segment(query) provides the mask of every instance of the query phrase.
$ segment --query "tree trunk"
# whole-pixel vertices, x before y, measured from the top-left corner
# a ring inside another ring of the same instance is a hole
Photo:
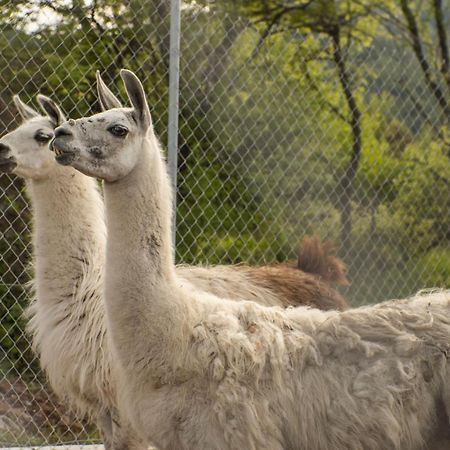
[[[232,16],[224,15],[223,20],[224,34],[217,46],[210,52],[204,69],[201,74],[201,81],[195,95],[196,99],[194,107],[189,104],[184,106],[180,111],[180,115],[187,120],[192,120],[191,117],[197,117],[200,125],[204,123],[204,119],[211,111],[215,98],[215,92],[225,73],[229,66],[230,59],[229,56],[234,44],[242,31],[242,27]],[[180,134],[180,147],[182,150],[179,154],[178,165],[180,170],[186,170],[188,166],[188,159],[191,153],[191,150],[187,140]],[[204,132],[204,137],[206,141],[211,142],[216,138],[210,134],[215,133],[207,122],[208,127]]]
[[[361,113],[353,93],[346,65],[343,56],[340,41],[340,29],[336,28],[330,35],[333,43],[333,58],[337,68],[340,83],[342,87],[347,103],[349,109],[351,130],[352,134],[352,151],[350,160],[343,177],[341,181],[341,248],[347,249],[351,244],[352,222],[352,201],[354,190],[354,179],[358,169],[362,147],[361,127],[360,123],[361,119]]]
[[[156,0],[155,11],[158,18],[157,32],[156,33],[157,39],[157,43],[164,69],[168,79],[169,74],[170,56],[170,0]]]
[[[225,15],[222,21],[224,29],[224,33],[220,42],[213,50],[210,54],[207,61],[206,67],[202,74],[204,88],[201,92],[203,98],[199,102],[202,114],[207,114],[209,111],[213,103],[214,92],[222,78],[228,67],[230,51],[241,32],[241,28],[232,17]]]
[[[442,6],[442,0],[434,0],[433,3],[434,7],[434,11],[438,35],[439,44],[442,61],[441,64],[441,72],[446,83],[450,91],[450,62],[449,51],[447,41],[447,34],[444,22],[444,16]]]
[[[450,118],[450,107],[440,86],[432,77],[432,71],[425,56],[419,30],[418,27],[417,22],[411,9],[410,9],[408,0],[401,0],[401,8],[405,18],[410,36],[412,40],[412,47],[423,73],[427,84],[447,118]],[[435,4],[438,3],[438,7],[440,2],[435,0]]]

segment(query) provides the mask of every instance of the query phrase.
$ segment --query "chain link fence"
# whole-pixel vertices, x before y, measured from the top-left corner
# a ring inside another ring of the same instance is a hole
[[[354,40],[336,53],[328,39],[295,29],[270,33],[255,21],[193,2],[182,3],[177,186],[177,261],[187,263],[264,263],[295,258],[302,238],[311,233],[337,242],[340,256],[347,263],[352,284],[342,292],[355,306],[410,294],[421,288],[447,286],[450,279],[450,195],[450,136],[448,111],[433,94],[421,63],[407,41],[384,34],[373,37],[368,45]],[[95,91],[95,70],[99,69],[112,90],[126,100],[118,72],[123,66],[134,70],[145,84],[158,136],[167,143],[170,45],[170,2],[165,0],[33,1],[0,1],[4,13],[0,21],[0,135],[13,129],[21,122],[11,100],[14,93],[36,108],[35,95],[40,92],[59,101],[67,115],[73,118],[99,111]],[[23,180],[3,173],[0,178],[0,321],[0,446],[99,443],[99,437],[94,427],[75,418],[52,394],[31,351],[22,313],[28,302],[27,282],[32,278],[29,205]],[[450,94],[436,64],[430,66],[431,76],[441,89],[444,102],[450,102]],[[425,46],[424,58],[433,54],[434,48]]]

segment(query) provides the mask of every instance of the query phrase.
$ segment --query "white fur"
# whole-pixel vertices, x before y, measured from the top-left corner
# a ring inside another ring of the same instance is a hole
[[[107,448],[120,448],[138,445],[129,426],[116,412],[116,381],[106,325],[102,294],[106,239],[103,201],[96,182],[71,168],[58,165],[45,143],[39,143],[33,138],[38,130],[50,135],[57,124],[49,117],[42,116],[25,105],[16,97],[14,101],[26,119],[20,127],[3,137],[0,142],[10,147],[9,155],[17,164],[13,172],[26,179],[27,192],[31,200],[33,213],[34,280],[32,284],[34,296],[27,313],[30,320],[28,329],[32,336],[33,345],[53,389],[69,405],[81,415],[88,415],[95,420],[102,433]],[[270,306],[283,304],[283,299],[273,291],[254,284],[247,274],[228,267],[220,266],[211,268],[182,266],[176,270],[190,290],[199,289],[236,299],[248,298]],[[54,116],[58,116],[59,109],[53,104]],[[41,96],[46,102],[51,106],[50,99]]]
[[[438,427],[438,409],[449,408],[450,292],[435,293],[339,313],[300,308],[285,309],[264,307],[252,302],[233,302],[196,289],[177,275],[172,260],[170,225],[170,189],[158,142],[152,131],[142,87],[133,74],[122,72],[134,110],[116,110],[71,123],[72,134],[53,142],[58,151],[74,156],[71,163],[86,174],[105,177],[105,195],[108,231],[105,288],[108,327],[119,366],[122,388],[120,405],[142,437],[153,442],[161,449],[240,449],[377,450],[381,449],[408,450],[431,448],[441,436]],[[130,129],[125,138],[111,137],[106,128],[119,120]],[[93,158],[88,149],[101,144],[102,159]]]

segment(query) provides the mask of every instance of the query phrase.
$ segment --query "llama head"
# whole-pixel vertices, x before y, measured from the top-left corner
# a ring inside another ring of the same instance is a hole
[[[123,108],[118,100],[105,85],[97,71],[97,86],[102,109],[107,110],[93,116],[67,121],[55,130],[55,137],[51,144],[56,159],[60,164],[72,166],[84,174],[111,182],[121,179],[131,172],[138,163],[141,152],[147,139],[147,134],[152,131],[151,118],[143,87],[136,75],[126,69],[121,72],[132,108]]]
[[[23,121],[19,127],[4,136],[0,139],[0,171],[6,173],[13,173],[24,178],[35,179],[42,179],[48,176],[51,170],[55,165],[54,159],[48,148],[48,145],[54,134],[54,129],[66,120],[60,108],[48,97],[41,95],[37,95],[37,100],[45,115],[41,114],[21,101],[17,94],[13,99]]]

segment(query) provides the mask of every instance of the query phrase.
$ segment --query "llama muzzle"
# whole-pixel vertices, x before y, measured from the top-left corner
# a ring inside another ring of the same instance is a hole
[[[9,156],[10,151],[10,147],[2,143],[0,143],[0,172],[7,173],[8,173],[12,172],[17,165],[17,164],[16,160],[14,156]]]

